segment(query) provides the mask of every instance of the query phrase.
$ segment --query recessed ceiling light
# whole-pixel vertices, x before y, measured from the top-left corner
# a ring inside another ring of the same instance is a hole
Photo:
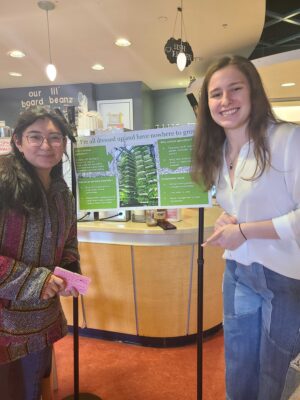
[[[284,87],[291,87],[296,85],[296,83],[294,82],[285,82],[287,83],[282,83],[281,86]]]
[[[8,52],[8,55],[14,58],[21,58],[25,57],[25,53],[21,52],[23,51],[16,50],[12,50]]]
[[[24,76],[20,73],[16,72],[9,72],[9,75],[15,77],[19,77]]]
[[[100,64],[94,64],[91,68],[94,70],[100,71],[98,70],[102,70],[105,68]]]
[[[163,23],[167,21],[169,19],[165,16],[159,16],[158,18],[159,22]]]
[[[118,46],[122,47],[126,47],[131,45],[131,43],[128,39],[124,38],[120,38],[116,40],[115,43]]]

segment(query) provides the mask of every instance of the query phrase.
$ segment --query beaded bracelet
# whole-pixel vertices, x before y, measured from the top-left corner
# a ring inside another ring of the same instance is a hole
[[[247,239],[247,238],[243,232],[241,228],[241,224],[240,223],[238,224],[240,232],[244,238],[246,241]]]

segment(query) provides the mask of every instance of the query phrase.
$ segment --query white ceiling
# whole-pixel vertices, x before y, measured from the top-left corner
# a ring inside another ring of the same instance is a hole
[[[174,64],[170,64],[164,53],[164,46],[173,33],[176,39],[180,37],[180,14],[175,22],[179,0],[54,0],[55,9],[49,13],[52,58],[58,70],[58,75],[55,84],[66,84],[87,82],[104,83],[142,81],[152,89],[187,87],[191,76],[201,77],[212,57],[228,53],[236,53],[246,56],[250,55],[258,42],[263,28],[265,17],[265,0],[183,0],[184,39],[190,43],[194,53],[195,61],[181,73]],[[47,36],[46,13],[38,7],[37,0],[0,0],[0,88],[35,86],[52,84],[45,78],[44,68],[49,61]],[[300,51],[293,52],[293,60],[274,59],[261,60],[257,63],[270,98],[300,98],[299,90],[300,86]],[[125,36],[133,43],[130,48],[119,48],[114,45],[114,41],[121,36]],[[21,49],[27,56],[22,59],[13,59],[7,55],[8,50]],[[293,88],[280,88],[280,82],[292,80],[298,84]],[[102,71],[93,71],[90,66],[97,62],[106,68]],[[22,77],[14,78],[7,75],[10,71],[23,73]]]

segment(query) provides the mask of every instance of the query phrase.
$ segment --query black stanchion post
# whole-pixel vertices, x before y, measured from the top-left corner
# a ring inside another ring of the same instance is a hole
[[[73,342],[74,364],[74,391],[75,397],[74,395],[75,400],[79,400],[78,393],[79,395],[79,344],[78,325],[78,298],[73,298]]]
[[[199,208],[198,236],[198,257],[197,261],[198,269],[198,284],[197,307],[197,400],[202,400],[202,390],[203,370],[202,372],[203,358],[202,350],[203,348],[203,270],[204,266],[203,249],[201,245],[204,241],[204,208]]]
[[[73,343],[74,365],[74,394],[66,397],[62,400],[101,400],[101,398],[93,394],[87,393],[79,393],[79,349],[78,318],[78,298],[73,298]]]
[[[101,400],[101,398],[95,395],[87,393],[79,393],[79,344],[78,303],[78,298],[73,298],[73,347],[74,369],[74,394],[66,397],[62,400]],[[68,122],[66,119],[66,123],[68,123],[71,128],[69,138],[71,142],[71,169],[72,191],[75,201],[75,206],[77,203],[76,175],[75,170],[75,163],[73,151],[73,146],[76,141],[74,133],[76,133],[75,114],[75,106],[71,106],[67,108]],[[63,114],[60,109],[54,109],[61,117],[65,119]]]

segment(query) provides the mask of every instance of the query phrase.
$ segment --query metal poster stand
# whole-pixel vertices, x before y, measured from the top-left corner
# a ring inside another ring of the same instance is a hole
[[[202,354],[203,342],[203,270],[204,266],[203,249],[201,245],[204,241],[204,209],[202,206],[199,210],[198,235],[198,257],[197,261],[198,271],[197,307],[197,400],[202,400],[202,386],[203,374],[202,369],[203,358]],[[78,323],[78,298],[73,298],[73,307],[74,351],[74,394],[63,399],[64,400],[102,400],[98,397],[88,393],[79,393],[79,366]],[[73,142],[76,142],[75,136],[71,138],[72,148],[72,190],[75,200],[77,195],[76,190],[76,183],[75,164],[73,154]]]
[[[73,297],[73,347],[74,369],[74,393],[64,398],[63,400],[101,400],[101,398],[95,395],[87,393],[79,393],[79,352],[78,315],[78,298]],[[72,186],[72,192],[75,199],[75,207],[77,203],[76,181],[75,162],[73,152],[73,144],[77,142],[74,134],[70,134],[69,138],[71,142],[71,164]],[[70,132],[76,132],[75,119],[75,107],[68,107],[68,117],[69,123],[68,123],[60,109],[55,109],[56,112],[61,116],[70,127]]]
[[[79,346],[78,323],[78,298],[73,297],[73,342],[74,364],[74,394],[66,397],[62,400],[101,400],[101,398],[93,394],[87,393],[79,393]]]
[[[197,261],[198,269],[198,280],[197,303],[197,400],[202,400],[202,385],[203,375],[202,371],[203,357],[202,353],[203,343],[203,270],[204,266],[203,249],[201,245],[204,241],[204,208],[199,208],[198,236],[198,257]]]

